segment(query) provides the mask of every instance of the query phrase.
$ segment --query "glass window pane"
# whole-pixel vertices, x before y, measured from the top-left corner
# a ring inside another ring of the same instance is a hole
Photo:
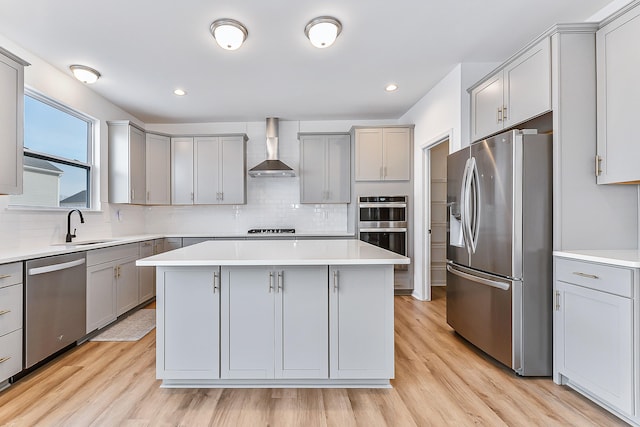
[[[88,159],[88,133],[90,124],[86,121],[31,97],[25,95],[24,102],[24,146],[30,150],[87,163]]]
[[[27,206],[54,207],[74,207],[85,208],[89,207],[87,186],[89,169],[81,167],[68,165],[50,160],[46,160],[24,156],[23,191],[22,195],[11,196],[11,204]]]

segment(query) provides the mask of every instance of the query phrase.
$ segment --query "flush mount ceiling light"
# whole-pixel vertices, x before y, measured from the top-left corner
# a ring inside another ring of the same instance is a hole
[[[178,88],[173,91],[174,94],[178,96],[185,96],[187,92],[185,90],[181,89]]]
[[[89,84],[95,83],[101,75],[98,71],[92,68],[82,65],[72,65],[69,67],[72,72],[75,78],[84,83]]]
[[[332,45],[335,41],[338,35],[341,33],[342,27],[341,23],[335,18],[328,16],[323,16],[312,19],[305,27],[305,34],[316,48],[326,48]]]
[[[248,36],[248,32],[245,26],[236,20],[224,18],[226,19],[220,19],[213,22],[210,27],[210,32],[220,47],[227,50],[236,50],[241,46]]]
[[[397,90],[398,90],[398,88],[397,84],[393,83],[389,83],[385,88],[386,91],[389,92],[393,92]]]

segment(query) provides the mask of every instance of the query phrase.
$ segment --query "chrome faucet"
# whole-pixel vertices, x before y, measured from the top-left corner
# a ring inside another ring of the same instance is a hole
[[[67,224],[67,231],[66,238],[65,242],[72,242],[72,238],[76,237],[76,230],[75,227],[72,235],[71,233],[71,216],[73,212],[78,212],[80,219],[81,223],[84,223],[84,219],[82,213],[79,209],[73,209],[68,213]]]

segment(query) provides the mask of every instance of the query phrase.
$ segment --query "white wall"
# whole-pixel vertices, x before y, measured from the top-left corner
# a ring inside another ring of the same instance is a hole
[[[415,124],[414,137],[414,225],[413,230],[414,240],[414,291],[413,295],[419,299],[426,299],[430,297],[429,289],[425,285],[425,274],[424,251],[427,232],[425,228],[424,205],[428,202],[425,185],[426,179],[423,150],[442,139],[449,137],[451,153],[469,144],[469,123],[470,115],[469,110],[470,100],[466,89],[496,66],[495,62],[485,64],[459,64],[405,114],[399,120],[400,124]]]

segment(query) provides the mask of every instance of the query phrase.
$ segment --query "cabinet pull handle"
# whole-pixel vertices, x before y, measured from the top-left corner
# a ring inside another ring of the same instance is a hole
[[[270,294],[272,292],[273,288],[273,272],[269,272],[269,287],[268,289]]]
[[[219,277],[218,272],[214,272],[213,279],[213,293],[215,294],[218,289],[219,291]]]
[[[339,279],[338,270],[335,270],[333,273],[333,292],[336,293],[338,289],[338,281]]]
[[[498,124],[499,123],[502,121],[502,110],[501,108],[497,108],[497,114],[496,118]]]
[[[0,275],[0,280],[3,279],[9,278],[12,276],[9,274],[2,274],[4,275]]]
[[[502,119],[503,121],[507,119],[507,106],[503,106],[502,111]]]
[[[555,293],[555,311],[559,311],[560,309],[560,293],[561,292],[557,291]]]
[[[283,290],[283,271],[279,271],[277,274],[278,282],[278,287],[277,291],[280,292]]]
[[[11,358],[9,355],[8,357],[4,357],[0,358],[0,363],[2,363],[7,361],[11,359]]]
[[[220,200],[223,201],[224,199],[224,192],[220,192]]]
[[[7,314],[11,312],[11,310],[0,310],[0,316],[3,315]]]
[[[132,188],[131,191],[131,197],[132,201],[135,200],[135,189]]]
[[[585,273],[579,272],[573,272],[573,274],[581,277],[593,279],[599,279],[599,276]]]
[[[114,278],[117,278],[118,276],[118,266],[114,266]]]
[[[595,158],[595,176],[597,177],[601,175],[602,171],[601,169],[602,157],[598,155],[596,155]]]

